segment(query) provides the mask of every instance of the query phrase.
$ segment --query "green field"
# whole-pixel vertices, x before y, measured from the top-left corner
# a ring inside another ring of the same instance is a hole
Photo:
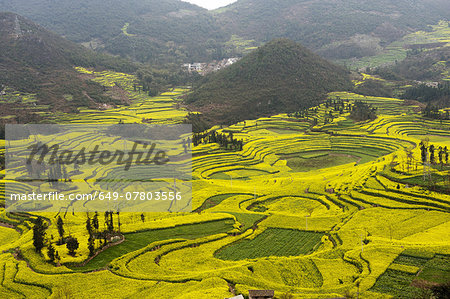
[[[322,156],[306,158],[300,157],[284,157],[287,161],[287,165],[295,171],[305,172],[316,169],[321,168],[325,168],[345,164],[358,162],[361,159],[358,157],[342,153],[343,154],[335,153],[327,153]]]
[[[450,268],[449,257],[444,255],[426,256],[414,256],[407,254],[400,254],[394,261],[388,269],[378,278],[376,283],[371,290],[378,292],[399,295],[397,296],[403,295],[409,298],[412,298],[416,296],[421,296],[421,290],[414,287],[414,283],[420,283],[420,281],[425,281],[437,283],[446,283],[450,274]],[[416,268],[411,272],[406,271],[411,268]],[[426,293],[422,290],[422,295]]]
[[[323,234],[319,233],[282,229],[269,228],[251,240],[244,240],[223,249],[216,254],[216,257],[227,260],[235,260],[252,259],[273,256],[291,256],[304,255],[312,252],[315,247],[319,244]]]

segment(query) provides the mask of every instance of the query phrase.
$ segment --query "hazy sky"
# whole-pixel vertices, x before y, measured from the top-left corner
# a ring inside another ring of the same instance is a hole
[[[189,2],[208,9],[213,9],[225,6],[229,4],[238,1],[236,0],[183,0],[181,1]]]

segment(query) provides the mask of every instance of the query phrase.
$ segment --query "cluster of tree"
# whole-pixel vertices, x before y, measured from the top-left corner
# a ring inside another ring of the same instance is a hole
[[[350,114],[350,118],[356,121],[363,121],[376,119],[376,112],[377,108],[362,101],[358,100],[352,105]]]
[[[450,120],[450,117],[449,112],[447,109],[445,112],[441,112],[438,107],[428,104],[423,111],[423,116],[429,118],[443,120]]]
[[[394,71],[392,66],[381,66],[383,67],[379,67],[373,68],[367,67],[364,72],[372,75],[376,75],[384,79],[392,81],[400,81],[405,79],[399,74],[395,71]],[[397,60],[394,64],[398,64]]]
[[[431,103],[435,103],[439,105],[439,103],[445,104],[450,102],[450,82],[443,83],[439,83],[438,86],[429,86],[425,84],[422,84],[415,86],[407,88],[401,97],[404,99],[408,99],[415,100],[423,102]]]
[[[95,244],[95,240],[99,240],[99,248],[101,248],[107,244],[112,238],[120,233],[121,224],[120,219],[120,212],[105,211],[104,216],[104,228],[102,231],[99,227],[99,216],[96,211],[92,219],[88,216],[86,222],[86,227],[89,236],[88,241],[88,248],[91,256],[94,255],[96,249]],[[117,216],[117,232],[114,224],[114,214],[118,215]]]
[[[5,159],[4,150],[1,154],[0,152],[0,170],[6,169],[5,168]],[[4,140],[5,138],[5,125],[1,123],[0,124],[0,140]]]
[[[293,113],[288,113],[288,117],[301,118],[308,118],[308,117],[316,114],[317,112],[317,108],[310,109],[308,108],[303,108],[305,109],[301,109]]]
[[[336,113],[341,114],[352,111],[354,105],[351,104],[349,99],[342,99],[338,97],[335,99],[327,99],[324,104],[325,108],[329,112],[324,115],[324,123],[326,124],[332,122],[336,115]],[[311,116],[312,118],[312,124],[315,125],[318,123],[317,117],[318,108],[308,108],[310,109],[305,108],[295,112],[296,113],[289,113],[287,117],[303,118],[307,118]]]
[[[348,102],[351,102],[347,99],[341,99],[338,97],[335,99],[327,99],[327,101],[325,103],[325,107],[326,109],[331,108],[333,108],[333,110],[338,112],[343,113],[352,109],[352,105]]]
[[[232,131],[228,135],[224,134],[218,133],[214,130],[211,131],[206,133],[198,133],[193,135],[192,142],[194,146],[196,146],[202,143],[206,144],[209,143],[216,143],[225,148],[225,149],[238,150],[243,150],[243,140],[234,139]]]
[[[192,125],[192,130],[194,133],[198,133],[206,131],[210,126],[210,124],[208,120],[203,115],[199,113],[192,113],[190,111],[184,120],[183,123]]]
[[[355,87],[355,92],[359,94],[369,96],[388,97],[392,97],[393,95],[393,88],[384,82],[380,80],[375,80],[369,79],[360,84]]]
[[[111,237],[117,234],[114,227],[113,215],[116,214],[118,219],[117,222],[119,233],[121,224],[120,221],[119,212],[106,211],[104,216],[105,220],[104,224],[105,228],[104,230],[100,230],[99,223],[99,215],[96,211],[91,219],[88,214],[86,221],[86,228],[88,235],[88,243],[89,255],[93,256],[96,250],[95,241],[96,239],[100,240],[100,248],[107,244]],[[59,254],[53,245],[51,240],[45,238],[47,226],[41,217],[39,217],[34,221],[33,232],[33,244],[37,252],[41,253],[41,250],[47,245],[47,253],[51,262],[59,262],[60,258]],[[64,221],[59,215],[56,222],[59,238],[56,245],[61,245],[66,244],[69,254],[73,256],[76,254],[76,251],[79,247],[79,243],[76,237],[70,236],[65,237]],[[142,213],[141,218],[144,222],[144,217]]]
[[[429,145],[429,147],[427,142],[422,141],[419,145],[419,146],[421,153],[421,159],[423,164],[424,164],[428,162],[432,165],[436,165],[438,162],[442,167],[444,164],[448,164],[448,160],[449,154],[447,147],[448,146],[441,147],[443,146],[439,146],[437,149],[433,144]],[[436,151],[437,153],[437,158],[439,159],[436,159]]]
[[[365,44],[357,42],[351,40],[345,41],[330,45],[323,49],[321,49],[317,52],[323,57],[331,59],[342,59],[359,58],[367,56],[371,56],[376,55],[378,47],[379,49],[378,40],[376,39],[371,39]]]
[[[39,217],[34,221],[33,232],[33,244],[35,248],[36,252],[41,253],[42,249],[47,245],[47,253],[51,262],[60,262],[60,257],[59,252],[55,249],[51,241],[45,238],[47,226],[41,217]],[[68,250],[70,255],[74,256],[76,251],[79,246],[78,240],[75,238],[70,236],[63,240],[64,233],[63,222],[60,216],[57,221],[58,228],[58,232],[60,235],[60,244],[64,241]]]

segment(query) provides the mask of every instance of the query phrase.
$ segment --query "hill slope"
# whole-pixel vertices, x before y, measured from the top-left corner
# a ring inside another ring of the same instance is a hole
[[[447,19],[450,8],[449,2],[444,0],[401,0],[397,1],[385,0],[372,1],[368,0],[339,0],[331,1],[313,0],[309,1],[297,0],[285,0],[281,1],[273,0],[238,0],[237,2],[216,11],[216,16],[225,30],[248,39],[255,39],[261,41],[268,41],[274,38],[285,37],[301,43],[314,50],[320,50],[320,54],[332,58],[346,58],[373,55],[375,50],[399,38],[409,32],[424,28],[428,25],[437,23],[440,19]]]
[[[0,13],[0,89],[5,90],[0,101],[2,105],[2,114],[10,112],[5,104],[9,100],[10,96],[14,91],[24,93],[35,94],[39,105],[49,105],[49,110],[73,110],[80,106],[95,106],[96,103],[113,101],[111,99],[103,95],[103,88],[99,85],[83,79],[74,69],[74,65],[89,66],[101,66],[120,69],[133,70],[135,67],[129,63],[115,58],[97,54],[46,30],[26,19],[13,13]],[[21,101],[15,100],[12,104],[17,104]]]
[[[326,92],[349,89],[351,85],[347,71],[330,63],[298,44],[286,39],[277,39],[261,47],[231,66],[205,78],[204,83],[190,95],[187,100],[194,110],[199,110],[204,113],[210,123],[230,123],[263,115],[269,115],[281,112],[291,112],[315,105],[321,100]]]
[[[114,0],[80,0],[76,1],[66,0],[51,1],[33,0],[0,0],[0,7],[6,11],[11,11],[25,16],[45,27],[76,42],[85,42],[88,47],[105,50],[113,54],[130,57],[142,62],[149,62],[153,64],[212,58],[216,54],[218,45],[217,41],[225,41],[225,35],[216,24],[212,16],[207,10],[191,4],[177,0],[132,0],[128,1]]]

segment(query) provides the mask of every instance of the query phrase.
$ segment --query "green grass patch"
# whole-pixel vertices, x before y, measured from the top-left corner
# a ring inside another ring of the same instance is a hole
[[[407,294],[416,294],[419,290],[415,287],[411,285],[414,280],[418,279],[441,284],[449,282],[450,272],[450,260],[448,255],[436,254],[433,258],[433,253],[414,250],[406,250],[405,252],[398,256],[385,272],[378,278],[376,284],[369,290],[372,291],[382,293],[387,293],[396,297],[400,297]],[[410,295],[406,298],[421,298],[419,296]],[[420,272],[417,274],[417,270]]]
[[[445,283],[449,282],[450,278],[450,256],[437,254],[435,257],[427,261],[423,270],[419,274],[418,278],[428,281],[438,283]]]
[[[416,288],[410,285],[416,276],[413,274],[408,273],[391,269],[387,269],[377,280],[374,286],[369,290],[371,291],[381,293],[386,293],[397,297],[405,294],[409,294],[414,292]]]
[[[352,155],[346,154],[333,153],[329,153],[319,154],[315,154],[310,157],[304,155],[295,157],[293,156],[286,158],[287,162],[287,166],[291,168],[295,172],[305,172],[317,169],[326,168],[345,164],[350,163],[359,162],[360,158]]]
[[[428,258],[416,256],[401,254],[395,259],[393,263],[405,265],[409,266],[420,267],[424,266],[427,261],[428,261]]]
[[[321,241],[323,234],[314,232],[275,228],[269,228],[251,240],[245,239],[222,249],[216,253],[216,257],[226,260],[236,260],[251,259],[272,256],[297,256],[311,253],[314,249]]]
[[[268,174],[269,172],[261,170],[255,169],[234,169],[236,170],[232,170],[225,172],[217,172],[210,175],[209,178],[214,179],[220,179],[224,180],[228,179],[244,180],[248,180],[251,178],[256,176]]]

